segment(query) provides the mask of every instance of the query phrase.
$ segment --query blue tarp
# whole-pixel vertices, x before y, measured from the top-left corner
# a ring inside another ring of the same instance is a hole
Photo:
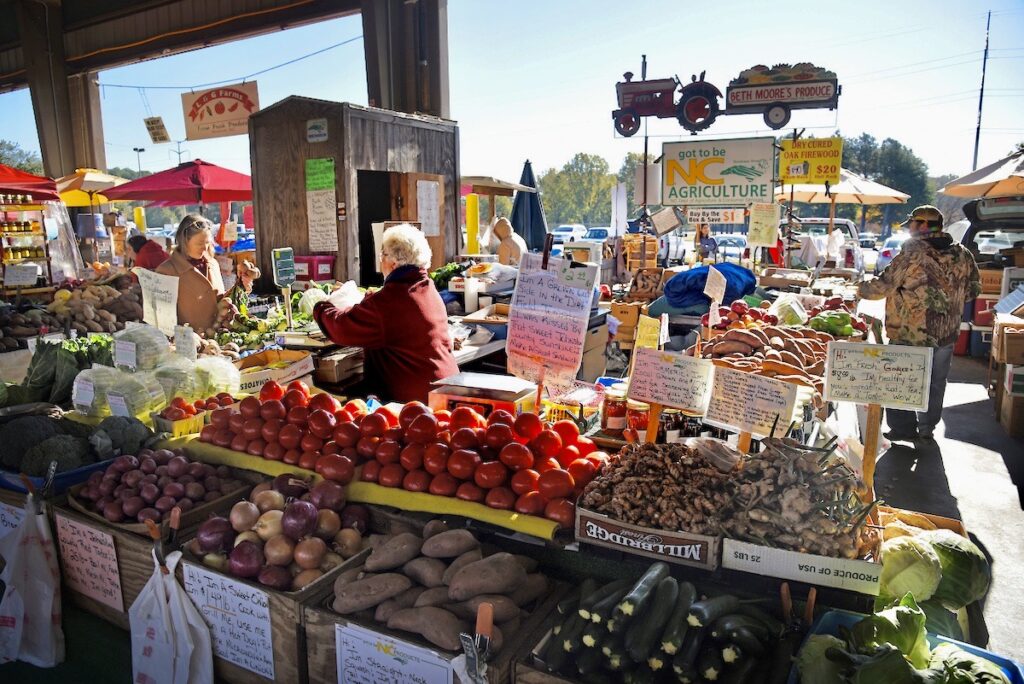
[[[706,283],[709,266],[701,266],[678,274],[665,283],[664,292],[666,300],[672,307],[680,309],[700,304],[707,305],[709,300],[703,292]],[[756,284],[756,278],[750,270],[731,263],[721,263],[714,266],[726,279],[725,305],[754,291]]]

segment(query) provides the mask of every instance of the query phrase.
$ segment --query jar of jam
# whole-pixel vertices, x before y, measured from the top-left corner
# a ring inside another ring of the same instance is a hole
[[[626,416],[627,426],[637,432],[641,442],[646,441],[646,433],[648,425],[650,410],[649,404],[634,400],[627,400],[626,411]]]
[[[659,434],[664,435],[664,440],[666,444],[673,444],[681,441],[683,436],[682,432],[684,421],[683,413],[677,409],[665,408],[661,416],[660,421]]]
[[[625,390],[612,386],[605,391],[601,414],[601,428],[604,433],[614,436],[620,435],[627,426],[627,401],[625,395]]]

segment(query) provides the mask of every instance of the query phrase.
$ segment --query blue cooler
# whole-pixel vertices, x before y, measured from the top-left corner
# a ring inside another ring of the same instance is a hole
[[[971,325],[970,356],[976,358],[987,358],[990,356],[992,343],[993,331],[992,327],[977,326]]]

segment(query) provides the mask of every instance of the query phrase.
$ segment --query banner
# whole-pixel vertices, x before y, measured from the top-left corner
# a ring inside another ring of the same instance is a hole
[[[771,202],[773,197],[774,139],[769,137],[725,140],[664,143],[662,166],[662,205],[686,205],[692,207],[715,206],[745,206],[754,202]]]
[[[770,203],[755,203],[750,206],[750,219],[747,237],[747,247],[754,247],[762,246],[773,248],[777,246],[779,230],[779,223],[780,209],[779,205]]]
[[[687,223],[692,225],[703,224],[744,224],[744,210],[741,208],[688,208],[686,213]]]
[[[818,139],[812,138],[793,140],[784,138],[781,143],[782,150],[779,156],[779,176],[781,184],[823,184],[827,182],[834,185],[840,182],[840,168],[842,161],[843,138],[839,137]]]
[[[181,94],[185,121],[186,139],[193,140],[248,134],[248,117],[259,110],[257,82],[249,82]]]

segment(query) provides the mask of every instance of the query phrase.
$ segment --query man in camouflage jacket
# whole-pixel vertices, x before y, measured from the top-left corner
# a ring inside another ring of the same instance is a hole
[[[886,299],[886,331],[890,344],[934,347],[928,410],[916,414],[911,411],[887,409],[888,438],[895,441],[930,439],[941,416],[945,386],[951,364],[953,347],[958,335],[965,301],[975,298],[980,292],[979,272],[972,254],[943,231],[943,216],[935,207],[927,205],[915,208],[907,222],[912,237],[903,244],[902,250],[879,277],[861,284],[858,293],[864,299]]]

